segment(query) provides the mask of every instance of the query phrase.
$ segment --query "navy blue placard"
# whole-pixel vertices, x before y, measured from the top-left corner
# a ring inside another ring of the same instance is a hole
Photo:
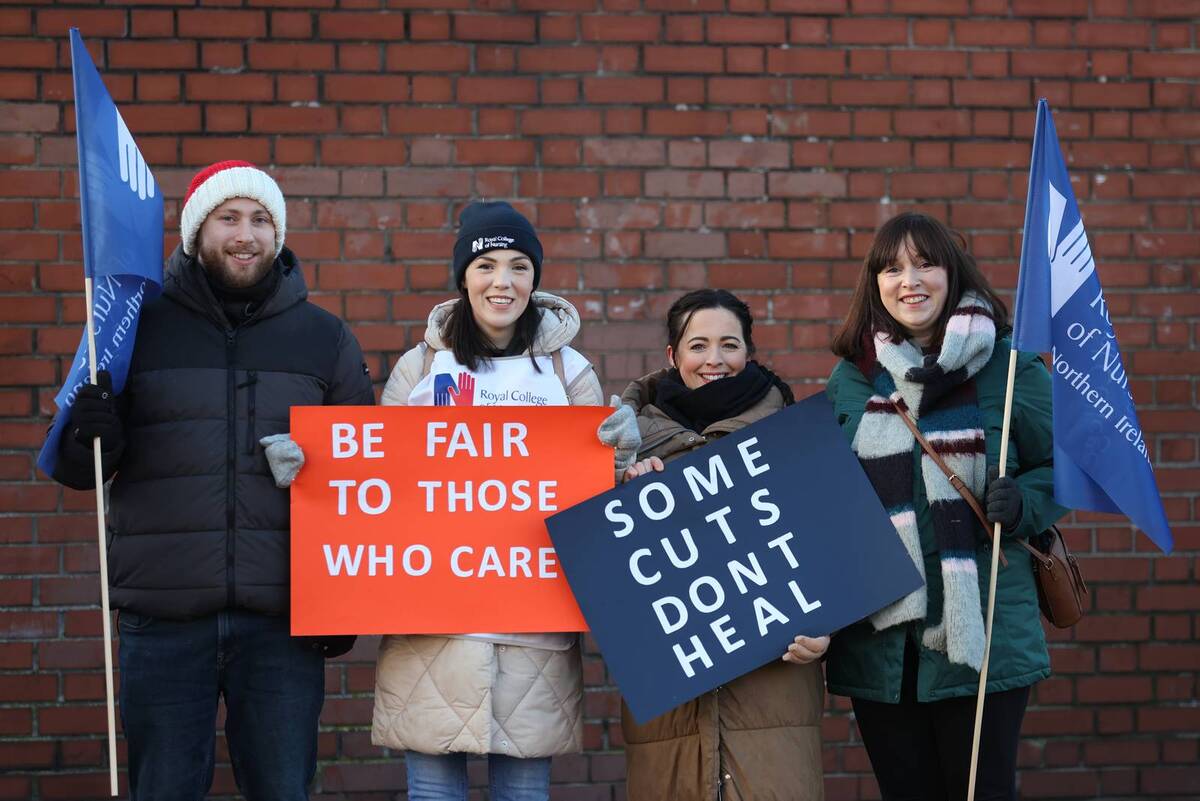
[[[820,393],[668,464],[666,471],[642,477],[548,518],[547,525],[562,567],[607,663],[635,718],[642,723],[781,656],[796,635],[822,636],[861,619],[921,586],[921,579],[837,423],[825,393]]]

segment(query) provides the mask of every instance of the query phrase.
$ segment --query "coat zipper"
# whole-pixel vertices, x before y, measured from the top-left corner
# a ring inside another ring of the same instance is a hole
[[[256,387],[258,380],[257,371],[249,370],[247,374],[247,380],[237,386],[238,389],[247,388],[247,423],[245,453],[252,456],[255,451],[254,446],[256,442]]]
[[[233,607],[235,600],[235,585],[236,479],[236,373],[234,365],[236,330],[227,330],[226,335],[227,377],[227,449],[226,472],[226,561],[227,607]]]

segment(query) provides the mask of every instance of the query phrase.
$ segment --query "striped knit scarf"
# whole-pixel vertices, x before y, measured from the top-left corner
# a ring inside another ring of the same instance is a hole
[[[926,354],[909,340],[894,345],[884,334],[872,337],[875,352],[858,365],[877,393],[869,399],[852,446],[892,520],[900,538],[924,579],[924,564],[914,508],[913,450],[920,447],[911,431],[897,415],[897,408],[909,412],[930,444],[978,498],[982,495],[986,479],[985,441],[973,378],[992,355],[996,332],[989,303],[972,293],[965,294],[947,323],[940,351]],[[950,662],[981,669],[984,647],[984,629],[975,556],[977,522],[971,510],[935,462],[922,452],[921,475],[932,517],[941,566],[943,606],[938,624],[926,625],[922,640],[925,647],[946,653]],[[876,630],[927,617],[925,586],[871,616]]]

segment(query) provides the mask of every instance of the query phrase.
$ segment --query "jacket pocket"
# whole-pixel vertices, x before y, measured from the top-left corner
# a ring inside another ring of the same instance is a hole
[[[127,610],[122,609],[118,610],[117,625],[118,631],[140,631],[146,629],[154,622],[155,618]]]

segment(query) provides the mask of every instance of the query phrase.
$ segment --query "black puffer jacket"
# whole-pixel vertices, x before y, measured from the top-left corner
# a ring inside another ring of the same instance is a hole
[[[105,468],[116,475],[110,488],[108,560],[112,605],[144,615],[182,620],[233,607],[280,615],[288,610],[289,560],[289,494],[275,487],[259,438],[289,430],[289,408],[298,405],[371,405],[375,398],[358,343],[344,322],[308,301],[304,277],[294,254],[284,248],[274,267],[282,273],[276,290],[238,327],[231,326],[196,260],[176,249],[170,258],[163,295],[147,303],[142,311],[129,377],[118,401],[124,422],[125,448],[118,463]],[[64,435],[55,479],[78,490],[93,487],[91,451]]]

